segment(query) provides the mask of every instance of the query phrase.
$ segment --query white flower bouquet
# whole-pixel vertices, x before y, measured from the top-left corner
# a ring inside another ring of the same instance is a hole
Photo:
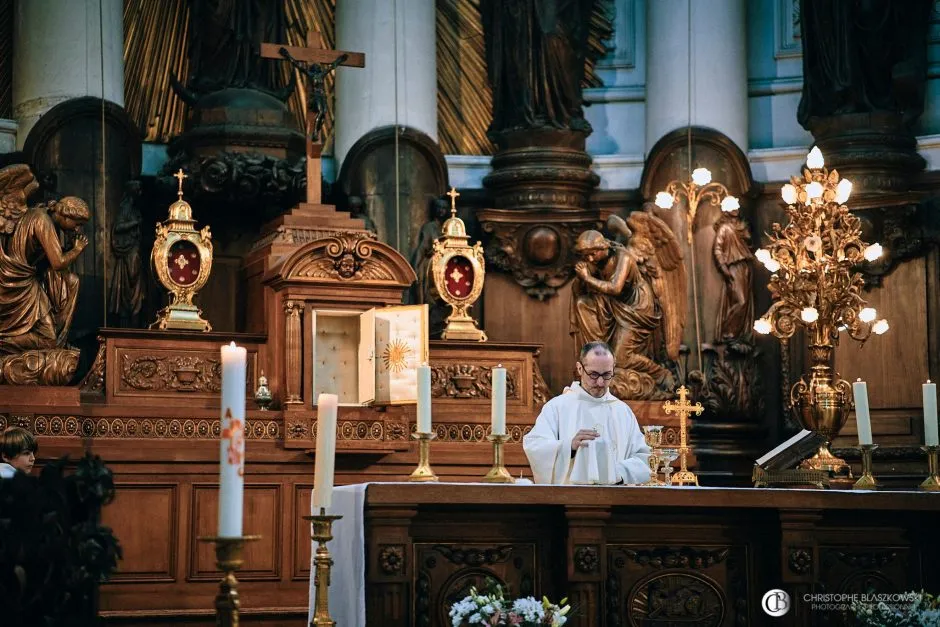
[[[861,627],[917,627],[935,625],[940,625],[940,598],[933,596],[922,591],[903,593],[904,601],[890,604],[883,601],[873,602],[866,602],[854,601],[851,608],[855,618],[855,624]]]
[[[486,594],[479,594],[475,588],[471,588],[470,595],[452,605],[449,614],[453,627],[477,626],[560,627],[567,622],[567,615],[571,608],[566,603],[568,599],[563,599],[557,604],[553,604],[545,597],[540,601],[531,596],[513,600],[505,598],[502,589],[496,585],[493,590]]]

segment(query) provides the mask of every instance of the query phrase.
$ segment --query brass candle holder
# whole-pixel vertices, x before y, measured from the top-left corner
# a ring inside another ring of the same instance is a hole
[[[199,537],[198,541],[215,544],[216,561],[218,569],[224,573],[219,585],[219,591],[215,598],[216,620],[217,627],[238,627],[240,603],[237,587],[238,582],[234,572],[240,569],[243,563],[243,550],[246,542],[260,540],[260,535],[234,537]]]
[[[320,508],[319,515],[304,516],[303,519],[312,522],[312,533],[311,537],[318,545],[314,556],[315,574],[314,582],[315,586],[314,614],[310,624],[314,626],[335,627],[336,623],[330,616],[328,592],[330,583],[331,568],[334,563],[326,545],[333,537],[332,532],[333,522],[343,517],[338,515],[327,515],[324,508]]]
[[[493,466],[487,474],[483,477],[482,481],[489,483],[514,483],[514,480],[504,464],[503,449],[504,444],[509,440],[509,436],[505,434],[501,435],[491,435],[486,438],[493,443],[494,457],[494,462]]]
[[[934,445],[920,447],[927,453],[928,459],[928,476],[919,486],[920,490],[936,491],[940,491],[940,465],[938,465],[938,451],[940,451],[940,446]]]
[[[862,474],[853,486],[853,489],[862,490],[877,490],[879,485],[872,473],[872,453],[879,446],[876,444],[864,444],[860,446],[862,457]]]
[[[408,481],[419,482],[437,482],[439,479],[432,469],[429,462],[429,455],[430,441],[437,437],[435,433],[419,433],[412,433],[412,438],[418,440],[419,448],[419,461],[417,466],[410,476]]]

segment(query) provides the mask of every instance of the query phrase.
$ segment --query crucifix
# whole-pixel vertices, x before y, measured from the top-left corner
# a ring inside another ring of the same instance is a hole
[[[455,187],[451,187],[450,191],[446,195],[450,197],[451,201],[451,210],[452,216],[456,214],[456,198],[460,196],[460,193],[456,191]]]
[[[687,469],[687,457],[689,450],[687,438],[688,431],[687,418],[693,413],[700,416],[705,408],[698,401],[694,405],[689,402],[687,397],[689,390],[685,386],[681,386],[678,391],[679,398],[677,402],[664,402],[663,409],[666,414],[676,413],[680,418],[680,457],[681,463],[680,470],[671,477],[671,485],[698,485],[698,480],[695,474]]]
[[[261,43],[261,58],[286,60],[305,76],[307,89],[306,138],[306,203],[311,204],[321,204],[321,167],[320,158],[322,151],[321,130],[327,107],[325,88],[325,78],[340,65],[361,68],[365,66],[365,57],[364,53],[339,51],[326,49],[322,37],[318,32],[312,31],[307,33],[306,47],[286,46],[274,43]]]

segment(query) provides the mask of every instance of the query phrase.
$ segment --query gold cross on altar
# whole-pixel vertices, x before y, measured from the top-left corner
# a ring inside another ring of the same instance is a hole
[[[456,198],[460,196],[460,195],[453,186],[450,190],[446,195],[451,198],[451,211],[452,215],[456,215]]]
[[[188,175],[185,174],[182,168],[180,168],[177,173],[172,176],[178,179],[178,197],[182,199],[183,193],[183,182],[185,178],[188,178]]]
[[[365,54],[357,52],[348,52],[326,49],[322,36],[317,31],[309,31],[306,40],[306,46],[287,46],[275,43],[261,43],[261,58],[282,60],[289,58],[294,62],[305,62],[307,69],[312,65],[326,64],[334,67],[338,65],[361,68],[365,67]],[[305,134],[306,152],[306,202],[310,204],[321,204],[321,163],[322,143],[316,135],[318,134],[317,113],[315,105],[308,100],[306,107],[306,130]],[[323,88],[307,85],[310,90]],[[320,86],[324,76],[320,74]]]
[[[689,402],[687,397],[689,390],[685,386],[681,386],[678,391],[678,402],[665,402],[662,408],[666,414],[676,413],[680,418],[680,471],[673,475],[671,481],[672,485],[698,485],[697,476],[687,469],[687,457],[689,449],[687,442],[688,438],[688,429],[687,420],[691,414],[701,415],[705,409],[698,401],[694,405]]]

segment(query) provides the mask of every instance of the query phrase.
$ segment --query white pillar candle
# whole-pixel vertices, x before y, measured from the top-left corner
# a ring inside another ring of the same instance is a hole
[[[492,435],[506,435],[506,369],[500,365],[492,369],[491,410]]]
[[[315,513],[322,509],[329,508],[331,504],[334,479],[336,443],[338,395],[325,393],[319,395],[317,403],[318,419],[317,436],[316,441],[314,489],[312,506]]]
[[[427,364],[423,364],[417,367],[417,432],[422,433],[430,433],[432,428],[431,409],[431,369]]]
[[[867,384],[860,379],[853,383],[853,390],[859,445],[868,445],[873,444],[868,395],[867,390]]]
[[[218,537],[242,537],[243,521],[243,494],[244,480],[246,369],[247,353],[246,348],[237,346],[233,342],[221,348],[222,373],[221,394],[220,488],[219,497]]]
[[[937,403],[937,394],[936,385],[929,380],[923,386],[924,421],[925,439],[925,445],[930,446],[938,446],[938,426]]]

